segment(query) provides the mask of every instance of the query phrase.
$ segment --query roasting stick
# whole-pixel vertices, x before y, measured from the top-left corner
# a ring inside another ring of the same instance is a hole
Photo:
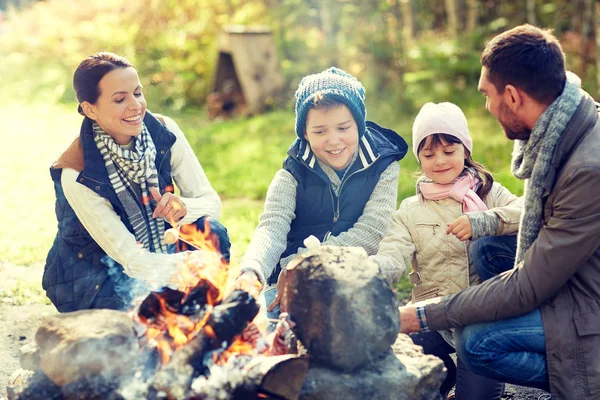
[[[164,239],[165,243],[170,244],[174,244],[179,240],[187,244],[197,250],[201,249],[196,245],[186,240],[181,237],[180,236],[179,228],[178,227],[176,228],[171,228],[167,229],[164,233]]]

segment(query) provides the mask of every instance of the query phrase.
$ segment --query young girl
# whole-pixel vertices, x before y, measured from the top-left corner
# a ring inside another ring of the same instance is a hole
[[[379,243],[389,226],[389,216],[395,209],[399,171],[398,162],[407,152],[407,143],[394,132],[367,121],[364,100],[365,89],[360,82],[340,69],[332,67],[320,73],[303,78],[296,92],[296,138],[290,147],[282,169],[277,172],[268,189],[264,210],[252,240],[241,264],[241,275],[238,281],[258,279],[263,286],[266,304],[270,304],[270,318],[277,318],[281,291],[274,286],[278,281],[279,273],[296,254],[304,250],[302,241],[312,234],[325,244],[345,246],[361,246],[370,254],[376,254]],[[283,287],[283,278],[278,286]]]
[[[396,279],[412,264],[409,280],[413,285],[412,302],[419,301],[455,293],[480,281],[490,277],[490,271],[500,272],[512,268],[516,250],[516,238],[521,210],[521,200],[493,179],[489,172],[472,159],[472,141],[469,135],[466,118],[460,108],[450,103],[427,103],[422,107],[413,124],[413,151],[422,167],[423,175],[417,180],[417,195],[404,200],[393,215],[390,232],[382,241],[377,255],[373,257],[390,280]],[[456,382],[456,399],[500,399],[503,384],[471,373],[458,359],[458,374],[450,354],[454,352],[451,332],[423,332],[412,335],[413,341],[423,347],[426,354],[436,355],[444,361],[448,374],[440,390],[444,400]]]
[[[203,231],[205,220],[219,240],[219,247],[224,258],[228,260],[230,244],[226,229],[216,219],[220,216],[221,203],[184,135],[172,119],[154,116],[148,111],[137,71],[127,59],[111,53],[101,52],[88,57],[81,62],[74,74],[73,84],[79,104],[78,111],[83,117],[80,134],[50,169],[56,194],[56,213],[58,221],[58,233],[47,258],[42,284],[49,298],[60,312],[94,308],[127,309],[132,299],[131,287],[136,282],[144,281],[159,286],[177,283],[178,264],[184,260],[185,253],[170,254],[175,246],[167,246],[163,236],[170,223],[194,224]],[[173,182],[180,188],[180,196],[173,194]]]

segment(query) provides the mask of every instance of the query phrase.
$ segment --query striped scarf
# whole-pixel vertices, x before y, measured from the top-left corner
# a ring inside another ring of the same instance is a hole
[[[551,167],[557,144],[561,136],[576,110],[583,96],[576,76],[568,75],[568,79],[562,94],[545,110],[536,123],[528,140],[515,140],[512,162],[512,174],[519,179],[526,179],[524,195],[525,203],[521,217],[516,258],[516,264],[522,261],[530,247],[537,238],[543,223],[543,206],[542,202],[543,186]]]
[[[132,138],[134,142],[129,149],[123,148],[94,121],[93,126],[95,143],[103,158],[111,184],[124,208],[128,220],[132,226],[136,240],[142,244],[144,248],[152,252],[167,253],[167,248],[162,235],[165,229],[164,220],[160,218],[152,218],[153,210],[151,203],[150,187],[159,187],[157,172],[155,164],[156,148],[144,123],[140,136]],[[136,190],[139,186],[141,193],[141,202],[136,202]]]

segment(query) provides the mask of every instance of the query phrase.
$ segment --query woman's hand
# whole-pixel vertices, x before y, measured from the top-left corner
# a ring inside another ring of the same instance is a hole
[[[179,197],[169,192],[165,192],[162,196],[156,187],[151,187],[150,190],[152,196],[157,203],[156,207],[153,213],[153,218],[157,218],[161,217],[163,218],[172,225],[174,225],[182,219],[187,213],[187,209],[185,205]]]
[[[287,302],[282,302],[284,295],[286,295],[285,291],[287,287],[288,279],[287,271],[282,270],[278,276],[278,280],[276,286],[276,296],[274,300],[267,306],[267,311],[272,311],[279,303],[280,307],[280,313],[287,312]]]
[[[452,234],[456,236],[460,241],[466,241],[472,237],[472,231],[471,222],[467,215],[462,215],[450,224],[447,224],[447,229],[446,234]]]

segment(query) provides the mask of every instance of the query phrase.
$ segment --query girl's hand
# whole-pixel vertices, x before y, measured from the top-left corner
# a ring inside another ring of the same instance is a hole
[[[452,234],[456,236],[460,241],[464,241],[469,240],[472,236],[472,229],[470,220],[467,215],[462,215],[453,222],[447,225],[447,229],[446,233],[447,235]]]
[[[157,205],[153,213],[153,218],[163,217],[168,222],[173,225],[183,218],[187,213],[186,207],[179,197],[169,192],[161,195],[158,189],[151,186],[150,191],[152,196],[157,203]]]

